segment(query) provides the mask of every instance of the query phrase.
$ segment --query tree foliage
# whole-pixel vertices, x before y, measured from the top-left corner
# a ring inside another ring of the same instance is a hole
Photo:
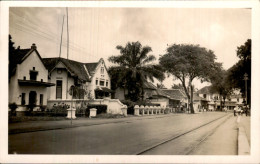
[[[240,90],[242,94],[244,98],[245,96],[245,83],[244,76],[246,72],[248,74],[247,89],[247,101],[250,105],[251,93],[251,39],[248,39],[244,44],[238,47],[237,48],[237,56],[238,56],[240,60],[228,70],[228,79],[232,88],[236,89],[240,89]]]
[[[189,101],[191,113],[194,113],[193,106],[193,93],[194,87],[193,89],[192,81],[196,78],[202,81],[209,81],[211,73],[220,68],[221,64],[215,62],[216,57],[213,51],[209,50],[198,45],[184,44],[173,44],[167,48],[167,52],[159,59],[161,64],[164,68],[166,72],[171,74],[180,80]]]
[[[113,66],[109,68],[109,73],[111,76],[112,85],[112,89],[117,89],[115,88],[121,87],[128,90],[128,96],[130,100],[135,101],[139,100],[143,95],[143,83],[148,79],[153,82],[155,78],[162,81],[165,78],[161,67],[157,64],[152,64],[150,63],[156,60],[155,56],[151,55],[147,55],[153,50],[148,46],[142,46],[140,42],[128,42],[124,47],[120,45],[116,47],[120,52],[120,55],[114,56],[109,57],[109,61],[117,65],[118,66]]]
[[[232,91],[232,89],[228,80],[227,75],[227,71],[225,70],[221,67],[218,68],[220,69],[216,69],[214,73],[213,71],[212,74],[210,77],[210,81],[212,85],[211,85],[210,89],[211,93],[217,93],[223,98],[220,98],[220,103],[221,111],[224,105],[225,107],[225,100],[228,98]],[[221,100],[223,99],[224,101]]]

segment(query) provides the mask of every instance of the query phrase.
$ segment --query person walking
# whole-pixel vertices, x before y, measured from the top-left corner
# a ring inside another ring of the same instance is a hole
[[[234,116],[236,116],[236,111],[238,110],[238,106],[237,105],[234,109]]]

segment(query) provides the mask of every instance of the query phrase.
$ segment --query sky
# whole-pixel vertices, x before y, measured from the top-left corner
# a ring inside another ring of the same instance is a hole
[[[149,54],[153,54],[157,59],[162,55],[165,54],[167,46],[174,44],[197,44],[208,49],[213,50],[217,57],[216,61],[223,63],[223,68],[228,69],[238,61],[236,54],[237,47],[245,43],[247,39],[251,39],[251,10],[240,8],[156,8],[89,8],[85,7],[81,8],[76,8],[68,7],[69,45],[69,59],[84,62],[97,62],[101,57],[105,60],[108,67],[112,65],[107,60],[109,56],[120,54],[116,47],[118,45],[125,46],[127,42],[134,42],[139,41],[144,46],[150,46],[153,51]],[[67,25],[66,8],[44,7],[10,7],[9,12],[9,33],[11,34],[16,47],[26,48],[30,48],[33,42],[37,45],[37,49],[42,57],[59,57],[61,36],[63,17],[64,15],[64,21],[62,41],[61,57],[67,58]],[[172,77],[169,77],[163,82],[166,87],[170,88],[173,83],[180,83]],[[210,83],[201,83],[198,79],[194,83],[195,87],[199,89]]]

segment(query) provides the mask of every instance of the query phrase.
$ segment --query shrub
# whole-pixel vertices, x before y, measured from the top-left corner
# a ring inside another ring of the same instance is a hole
[[[130,100],[119,100],[125,105],[127,105],[127,114],[134,114],[134,110],[135,102],[134,102]]]
[[[67,109],[70,108],[70,105],[68,105],[63,103],[61,104],[57,104],[59,105],[54,104],[52,109],[49,110],[50,113],[48,114],[51,114],[53,116],[66,116],[67,112]]]
[[[107,105],[99,104],[100,105],[94,104],[89,104],[86,109],[85,112],[85,114],[88,118],[91,107],[92,108],[93,108],[97,109],[97,114],[106,113],[107,111]]]
[[[31,114],[33,110],[36,105],[34,104],[29,104],[27,105],[28,111],[27,110],[26,115],[31,115]]]
[[[16,103],[14,102],[15,103],[11,103],[10,102],[9,107],[11,110],[11,115],[15,115],[16,114],[16,110],[18,107]]]
[[[77,117],[82,116],[84,116],[86,111],[86,108],[84,107],[79,107],[81,108],[76,108],[76,115]]]
[[[44,112],[46,108],[46,106],[41,105],[40,108],[41,112]]]

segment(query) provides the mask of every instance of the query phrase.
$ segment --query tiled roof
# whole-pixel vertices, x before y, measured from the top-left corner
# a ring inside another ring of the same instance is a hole
[[[152,97],[165,97],[170,99],[170,96],[166,93],[160,89],[157,89],[152,92]]]
[[[146,89],[158,90],[157,89],[157,87],[150,82],[145,81],[143,84],[143,88]]]
[[[17,64],[21,64],[23,60],[23,59],[26,55],[27,54],[32,50],[30,49],[17,49],[13,52],[15,53],[9,54],[9,72],[11,76],[14,75],[14,74],[16,70]]]
[[[210,87],[212,86],[206,86],[197,91],[198,94],[210,94]]]
[[[230,98],[242,98],[242,95],[240,94],[234,94],[230,95]]]
[[[45,66],[48,70],[49,72],[52,71],[55,66],[60,62],[61,62],[67,67],[68,71],[75,75],[76,76],[80,79],[86,81],[90,81],[90,77],[89,77],[85,68],[84,69],[84,64],[86,63],[83,63],[71,60],[62,58],[43,58],[43,62]]]
[[[179,90],[181,89],[163,89],[164,92],[168,94],[166,95],[169,95],[172,99],[179,100],[184,99],[187,97]]]
[[[98,62],[94,63],[85,63],[85,65],[89,72],[92,77],[95,72],[95,70],[98,64]]]

